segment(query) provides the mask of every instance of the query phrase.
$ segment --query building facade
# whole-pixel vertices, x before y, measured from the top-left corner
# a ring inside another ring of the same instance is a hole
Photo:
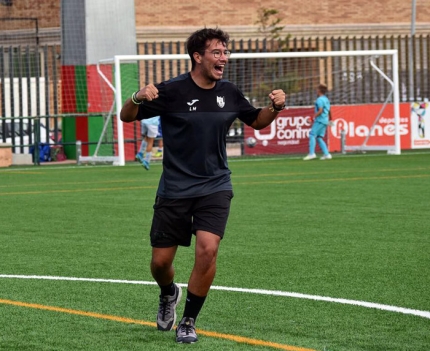
[[[261,36],[258,30],[258,10],[263,7],[278,10],[285,33],[294,36],[310,36],[405,35],[410,33],[411,9],[411,2],[402,0],[362,0],[358,1],[336,0],[311,0],[307,1],[293,0],[281,2],[273,0],[220,0],[216,2],[204,0],[161,0],[151,3],[141,0],[135,0],[135,18],[129,18],[136,22],[137,41],[160,41],[181,40],[194,30],[203,26],[219,26],[229,31],[234,39],[253,39]],[[59,42],[61,18],[60,0],[11,0],[12,6],[0,5],[0,38],[4,41],[6,31],[13,31],[12,36],[16,41],[27,32],[35,30],[35,20],[37,20],[38,36],[42,43]],[[430,3],[426,0],[417,0],[416,18],[417,34],[426,34],[430,32]],[[110,11],[109,7],[100,8],[100,17]],[[26,18],[29,20],[13,21],[7,19]]]

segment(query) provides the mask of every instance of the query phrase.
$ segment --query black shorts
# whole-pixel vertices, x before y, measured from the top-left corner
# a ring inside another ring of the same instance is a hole
[[[154,207],[154,213],[150,235],[151,241],[151,246],[159,248],[178,246],[190,246],[191,242],[192,234],[199,230],[207,231],[216,234],[222,238],[225,230],[230,209],[230,205],[233,195],[233,191],[222,191],[208,195],[194,198],[176,199],[171,199],[156,197]]]

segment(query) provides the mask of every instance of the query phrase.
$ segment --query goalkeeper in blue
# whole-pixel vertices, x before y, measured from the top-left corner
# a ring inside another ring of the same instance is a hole
[[[327,91],[327,86],[321,83],[317,88],[317,94],[318,96],[315,103],[315,114],[313,120],[313,124],[309,136],[309,153],[304,159],[305,161],[310,160],[317,158],[315,152],[317,142],[323,154],[323,156],[319,159],[324,160],[328,160],[332,159],[332,157],[328,150],[327,146],[323,139],[325,135],[327,127],[331,119],[330,102],[326,95]]]

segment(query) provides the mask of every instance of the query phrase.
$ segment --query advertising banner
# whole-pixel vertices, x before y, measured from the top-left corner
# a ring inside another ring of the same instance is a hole
[[[420,148],[430,148],[430,104],[427,98],[424,102],[415,102],[411,104],[411,148],[415,149]]]
[[[341,151],[341,131],[344,130],[346,137],[346,145],[351,146],[362,146],[371,130],[371,134],[366,143],[367,146],[379,146],[394,145],[394,133],[395,135],[393,105],[388,105],[383,109],[383,104],[370,104],[368,105],[354,105],[332,106],[331,110],[332,114],[333,125],[328,128],[329,140],[329,148],[330,152],[337,152]],[[407,102],[400,104],[400,125],[401,149],[410,149],[410,106]],[[372,127],[379,114],[381,115],[377,123]]]
[[[250,137],[255,138],[256,142],[255,146],[251,147],[245,142],[244,151],[246,155],[271,154],[279,154],[298,153],[307,154],[309,142],[308,140],[309,134],[312,124],[312,117],[315,111],[311,106],[304,108],[289,108],[281,111],[273,123],[269,126],[259,131],[245,125],[245,140]]]

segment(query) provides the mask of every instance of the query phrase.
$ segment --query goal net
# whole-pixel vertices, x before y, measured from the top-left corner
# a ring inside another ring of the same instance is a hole
[[[398,63],[397,50],[365,50],[359,51],[330,51],[247,53],[233,53],[224,72],[224,78],[236,84],[254,107],[266,107],[269,102],[268,94],[274,89],[283,89],[287,95],[287,107],[268,128],[256,131],[237,120],[232,125],[226,136],[228,156],[283,154],[306,154],[308,150],[308,138],[311,127],[318,84],[323,83],[329,87],[327,95],[331,102],[332,119],[325,136],[330,152],[385,151],[395,154],[400,154],[401,137],[404,131],[403,116],[409,116],[409,106],[402,112],[399,102]],[[162,82],[190,70],[192,65],[187,54],[169,55],[144,55],[120,56],[100,61],[98,66],[104,106],[109,106],[105,114],[105,124],[94,155],[87,157],[86,161],[106,160],[121,165],[134,159],[141,141],[139,122],[124,124],[119,120],[118,114],[124,101],[135,91],[147,84]]]

